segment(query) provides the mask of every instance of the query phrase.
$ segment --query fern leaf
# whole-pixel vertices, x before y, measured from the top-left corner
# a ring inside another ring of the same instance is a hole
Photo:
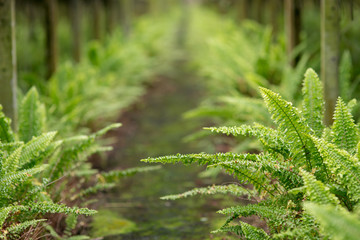
[[[124,170],[116,170],[105,173],[102,173],[101,175],[106,181],[111,182],[119,180],[121,178],[136,175],[134,174],[145,172],[157,170],[161,169],[161,166],[155,166],[151,167],[141,167],[131,168]]]
[[[98,131],[94,134],[94,137],[98,137],[103,135],[109,131],[113,129],[121,127],[123,125],[120,123],[115,123],[111,124]]]
[[[333,135],[333,142],[340,148],[346,150],[351,154],[355,152],[356,146],[360,140],[360,135],[359,130],[355,124],[349,109],[339,96],[336,106],[334,114],[334,123],[332,127]]]
[[[27,142],[31,140],[35,136],[39,136],[43,130],[45,121],[45,110],[44,105],[40,103],[38,93],[35,87],[32,87],[24,97],[20,106],[19,113],[19,137],[21,141]]]
[[[23,182],[24,181],[33,175],[44,170],[47,166],[48,165],[42,165],[42,166],[30,169],[19,171],[15,173],[4,176],[1,178],[0,179],[0,189],[2,189],[2,191],[8,190],[10,185],[17,183]],[[1,195],[0,199],[2,197]]]
[[[289,216],[289,212],[285,209],[276,207],[257,205],[258,204],[248,204],[250,205],[242,206],[236,206],[228,208],[218,211],[218,213],[228,215],[236,215],[239,217],[245,217],[253,215],[256,215],[264,219],[275,220],[281,221],[288,217]]]
[[[324,128],[322,121],[324,110],[324,102],[322,92],[323,92],[322,85],[317,75],[314,70],[308,69],[305,74],[305,78],[303,84],[302,93],[303,91],[303,115],[311,129],[314,130],[316,137],[320,137]]]
[[[6,207],[0,208],[0,227],[3,226],[4,223],[9,214],[13,209],[13,207],[11,206]]]
[[[263,88],[259,88],[266,104],[274,122],[278,125],[278,131],[284,134],[285,141],[290,143],[290,151],[292,155],[297,166],[307,165],[308,170],[312,168],[311,161],[310,150],[308,149],[307,140],[305,135],[311,133],[311,129],[305,124],[303,119],[299,115],[298,111],[291,103],[284,100],[277,94],[270,90]]]
[[[45,151],[45,150],[52,142],[52,141],[57,133],[58,132],[47,132],[49,133],[44,133],[37,137],[35,137],[30,141],[24,145],[20,160],[20,162],[22,165],[35,158],[39,156],[41,152]]]
[[[35,160],[40,154],[46,150],[46,149],[51,143],[57,133],[55,132],[47,132],[49,133],[44,133],[37,137],[35,137],[30,141],[25,144],[22,150],[22,153],[20,159],[20,166],[22,166],[29,163],[30,162]]]
[[[189,191],[180,194],[172,195],[161,197],[162,200],[173,200],[190,197],[190,196],[201,195],[207,195],[220,194],[218,193],[225,194],[229,194],[240,197],[246,195],[250,198],[256,195],[255,191],[244,188],[238,185],[232,184],[228,185],[215,185],[202,188],[195,188]]]
[[[357,159],[344,150],[337,148],[334,144],[328,143],[322,139],[317,139],[316,137],[312,137],[312,139],[319,151],[321,155],[326,166],[336,181],[347,187],[349,195],[355,200],[360,200],[360,166]]]
[[[48,202],[42,202],[40,203],[33,203],[29,206],[17,206],[16,209],[30,214],[37,214],[42,213],[40,214],[53,213],[60,213],[69,214],[82,215],[86,215],[86,216],[95,214],[97,211],[86,208],[70,207],[69,207],[64,204],[59,204]]]
[[[315,217],[315,218],[319,223],[321,227],[322,231],[325,235],[331,235],[333,239],[338,240],[355,240],[359,239],[360,233],[360,222],[358,216],[343,209],[340,209],[335,206],[329,205],[322,205],[314,203],[308,202],[304,204],[305,210]]]
[[[237,136],[240,135],[244,135],[253,136],[259,139],[264,146],[269,149],[272,149],[284,155],[288,155],[288,150],[284,141],[282,135],[279,134],[277,130],[263,126],[263,125],[255,123],[253,126],[246,125],[242,125],[237,127],[216,127],[204,128],[213,132],[222,133],[229,135]]]
[[[303,170],[299,170],[303,178],[307,196],[308,196],[311,201],[314,202],[321,204],[332,204],[336,205],[340,204],[339,200],[336,197],[336,196],[331,193],[328,187],[325,186],[322,182],[317,180],[314,176],[307,172]]]
[[[21,145],[20,147],[16,149],[13,153],[4,160],[2,170],[1,176],[5,174],[10,174],[15,172],[19,166],[19,162],[22,150],[23,147]]]
[[[208,154],[204,153],[192,154],[184,154],[186,155],[181,154],[152,158],[150,157],[146,159],[142,159],[141,161],[151,163],[176,163],[181,162],[184,164],[188,164],[197,163],[201,165],[210,164],[216,164],[221,162],[230,161],[237,159],[256,159],[257,155],[253,154],[239,154],[233,153],[227,152],[229,153],[224,153]]]
[[[7,228],[6,227],[7,235],[9,235],[16,236],[24,231],[28,228],[32,226],[36,226],[41,222],[43,222],[47,220],[45,219],[38,219],[36,220],[31,220],[19,223],[11,226]]]
[[[4,143],[9,143],[15,141],[15,137],[13,132],[11,128],[11,120],[5,116],[3,112],[2,111],[2,107],[0,104],[0,141]]]
[[[258,240],[260,239],[265,240],[270,239],[270,237],[263,229],[257,228],[251,225],[244,222],[240,222],[240,225],[232,226],[223,226],[220,228],[214,231],[212,231],[212,233],[231,232],[235,233],[240,236],[245,237],[245,239],[250,240]]]

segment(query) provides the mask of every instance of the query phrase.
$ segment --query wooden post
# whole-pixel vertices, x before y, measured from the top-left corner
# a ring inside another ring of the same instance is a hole
[[[338,2],[337,0],[322,0],[321,3],[321,77],[324,84],[325,110],[325,114],[324,123],[329,126],[333,121],[333,115],[337,98],[339,95],[339,62],[340,28],[340,18]]]
[[[47,74],[47,79],[49,79],[56,70],[58,58],[57,39],[57,0],[45,0],[45,17],[46,39],[46,52]]]
[[[285,29],[287,45],[287,53],[289,61],[289,63],[293,66],[295,66],[298,59],[294,58],[293,53],[294,48],[298,45],[300,41],[301,21],[301,15],[300,0],[285,0],[284,4],[285,16]]]
[[[7,117],[12,118],[12,124],[13,128],[16,126],[17,116],[16,85],[17,87],[16,59],[16,51],[15,28],[15,0],[0,0],[0,103],[3,107],[3,110]]]
[[[73,44],[72,49],[73,54],[73,58],[76,63],[80,62],[81,56],[81,27],[82,13],[81,9],[82,7],[81,0],[71,0],[70,6],[71,20],[72,40]]]

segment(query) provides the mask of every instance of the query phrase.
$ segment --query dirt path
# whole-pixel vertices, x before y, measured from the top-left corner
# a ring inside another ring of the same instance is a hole
[[[211,183],[199,180],[198,173],[204,169],[196,166],[166,165],[159,171],[136,175],[125,180],[122,185],[106,195],[106,200],[102,208],[126,219],[125,224],[128,219],[133,223],[126,233],[105,238],[107,239],[215,239],[209,233],[223,223],[224,217],[214,212],[227,205],[221,200],[207,200],[203,198],[193,198],[176,201],[162,201],[159,197],[170,194],[179,193],[195,187],[203,186]],[[188,71],[183,63],[179,62],[174,70],[159,78],[149,92],[136,107],[124,115],[120,120],[124,125],[117,133],[118,141],[115,145],[115,149],[109,157],[109,166],[113,167],[120,166],[124,168],[140,166],[147,166],[138,160],[151,156],[157,156],[180,153],[189,153],[205,151],[200,149],[193,143],[183,143],[182,138],[202,127],[202,123],[191,120],[183,120],[182,114],[196,106],[200,100],[201,94],[197,76]]]

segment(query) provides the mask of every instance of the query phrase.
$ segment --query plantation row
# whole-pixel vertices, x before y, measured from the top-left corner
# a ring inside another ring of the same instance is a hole
[[[11,120],[1,112],[0,119],[0,161],[1,172],[0,179],[1,197],[0,224],[2,228],[0,235],[2,239],[10,239],[44,237],[47,231],[53,239],[69,239],[75,234],[74,239],[87,239],[87,236],[79,236],[78,215],[93,215],[97,211],[87,209],[97,201],[91,197],[99,191],[111,188],[122,178],[140,172],[155,170],[160,167],[148,167],[100,172],[92,167],[88,160],[92,154],[111,150],[111,147],[105,146],[97,139],[112,129],[120,127],[122,124],[108,124],[118,118],[121,111],[135,102],[144,92],[156,74],[167,66],[173,57],[163,47],[172,43],[172,27],[176,19],[176,15],[170,22],[160,18],[156,20],[145,17],[138,20],[130,38],[126,39],[119,33],[115,33],[102,44],[96,41],[89,44],[81,62],[77,64],[64,62],[46,84],[40,82],[35,85],[42,86],[41,94],[33,87],[27,93],[20,97],[19,116],[18,125],[11,127]],[[96,129],[102,129],[92,133]]]
[[[247,239],[357,239],[360,234],[359,206],[360,192],[360,131],[355,119],[359,118],[359,108],[355,99],[359,73],[356,62],[357,48],[343,49],[339,68],[340,90],[333,116],[333,124],[324,125],[325,100],[323,86],[316,72],[320,71],[320,50],[313,42],[320,42],[320,36],[311,35],[318,16],[317,9],[310,9],[304,18],[308,21],[304,26],[304,40],[292,56],[298,63],[290,65],[283,31],[274,35],[271,28],[250,20],[239,23],[232,18],[201,7],[193,7],[189,29],[183,30],[187,23],[178,11],[172,11],[161,17],[139,17],[129,37],[117,32],[101,43],[96,41],[89,43],[80,63],[63,62],[48,82],[31,77],[32,88],[26,93],[19,93],[18,123],[14,126],[4,113],[0,112],[0,239],[39,238],[62,239],[89,239],[87,230],[82,228],[88,220],[82,216],[96,214],[96,193],[112,188],[124,177],[147,171],[158,170],[160,166],[152,166],[105,172],[94,169],[88,160],[92,154],[112,150],[99,138],[122,124],[114,123],[122,111],[136,102],[148,89],[155,77],[170,67],[182,55],[176,47],[183,43],[180,36],[187,34],[186,49],[189,66],[201,76],[206,93],[204,100],[197,108],[185,113],[185,117],[209,119],[217,125],[189,136],[188,140],[202,142],[215,148],[216,142],[229,141],[232,152],[218,153],[181,154],[143,159],[146,163],[197,163],[216,170],[210,174],[226,173],[233,176],[236,182],[232,184],[195,188],[183,193],[162,197],[167,201],[198,195],[227,194],[250,199],[256,204],[234,206],[218,211],[229,217],[223,225],[213,233],[233,233]],[[358,20],[345,22],[347,34],[343,42],[354,42]],[[265,230],[238,219],[256,214],[268,226]],[[213,132],[224,134],[232,137],[219,136],[215,142],[207,140]],[[18,85],[28,87],[30,78],[24,78]]]

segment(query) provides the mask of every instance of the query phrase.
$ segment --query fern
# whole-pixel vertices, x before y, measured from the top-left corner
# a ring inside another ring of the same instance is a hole
[[[323,131],[324,127],[322,120],[324,112],[324,101],[322,95],[322,91],[323,91],[321,83],[316,73],[312,69],[308,69],[305,74],[305,79],[304,79],[302,91],[303,95],[303,115],[307,122],[310,128],[314,131],[316,136],[320,137]]]
[[[45,106],[42,104],[40,104],[39,97],[38,93],[35,87],[32,87],[27,93],[25,97],[24,97],[20,106],[19,115],[19,132],[18,132],[20,140],[26,142],[30,141],[33,137],[37,137],[42,133],[44,129],[45,119]]]
[[[315,217],[319,223],[321,227],[322,233],[326,236],[331,235],[332,239],[341,240],[355,240],[359,238],[360,234],[360,225],[359,216],[354,214],[355,213],[350,213],[343,209],[340,209],[335,206],[329,205],[322,205],[315,203],[308,202],[304,204],[305,210]]]
[[[10,119],[6,117],[2,111],[2,107],[0,104],[0,141],[4,143],[9,143],[14,141],[15,139],[15,137],[13,132],[11,128],[11,121]]]
[[[163,200],[173,200],[190,197],[190,196],[201,195],[225,194],[229,194],[240,197],[241,196],[247,195],[249,199],[253,196],[255,196],[255,191],[244,188],[238,185],[232,184],[228,185],[215,185],[202,188],[195,188],[189,191],[180,194],[164,196],[160,198]]]
[[[349,109],[339,96],[335,109],[334,118],[334,123],[332,127],[333,135],[333,142],[340,148],[346,150],[351,154],[355,152],[356,146],[360,140],[360,133],[358,128],[355,124]]]

